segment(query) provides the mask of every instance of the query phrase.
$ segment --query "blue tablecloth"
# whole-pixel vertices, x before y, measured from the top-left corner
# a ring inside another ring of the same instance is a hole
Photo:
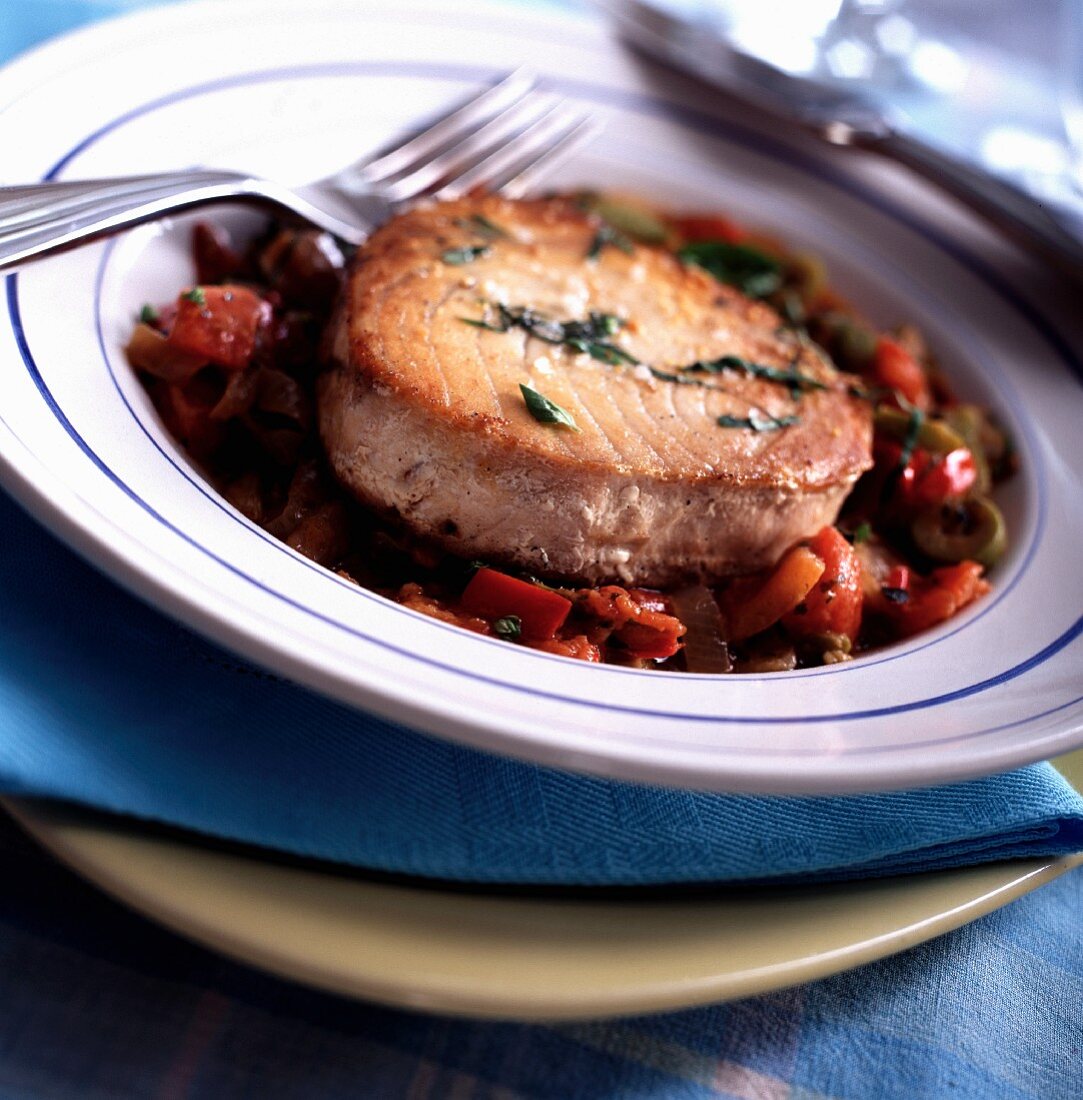
[[[426,1100],[672,1100],[725,1097],[735,1100],[944,1100],[1078,1100],[1083,1082],[1083,873],[1070,874],[978,922],[893,958],[810,985],[732,1004],[656,1017],[550,1026],[472,1023],[351,1003],[288,985],[191,946],[129,913],[47,860],[8,824],[0,822],[0,1095],[9,1100],[152,1098]]]
[[[288,986],[209,956],[129,915],[62,872],[6,825],[0,831],[0,1088],[3,1096],[492,1096],[496,1097],[845,1096],[1074,1097],[1083,1093],[1083,927],[1080,920],[1083,877],[1077,873],[976,924],[897,958],[825,982],[728,1006],[654,1018],[553,1028],[471,1024],[352,1005]],[[100,15],[141,5],[129,0],[23,0],[7,5],[0,23],[0,60],[43,37]]]

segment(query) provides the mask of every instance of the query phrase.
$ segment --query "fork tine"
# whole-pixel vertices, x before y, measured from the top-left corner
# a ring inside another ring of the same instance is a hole
[[[528,130],[557,109],[558,101],[555,97],[532,93],[480,127],[456,145],[419,166],[408,174],[380,187],[384,197],[392,203],[404,202],[426,194],[451,177],[458,176],[505,144],[517,141],[520,134]]]
[[[446,147],[463,139],[495,115],[504,111],[525,97],[533,87],[536,77],[527,69],[517,69],[499,82],[464,104],[438,119],[435,123],[419,133],[414,133],[399,145],[378,154],[372,159],[360,161],[346,171],[371,184],[375,184],[401,174],[426,162]]]
[[[506,145],[453,180],[447,182],[434,195],[441,199],[456,199],[480,187],[501,191],[511,197],[518,197],[528,191],[543,172],[547,172],[600,130],[599,123],[587,116],[577,115],[566,109],[561,109],[532,124]]]

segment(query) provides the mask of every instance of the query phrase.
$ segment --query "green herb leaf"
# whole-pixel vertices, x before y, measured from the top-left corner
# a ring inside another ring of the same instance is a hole
[[[198,286],[194,286],[189,290],[181,294],[181,298],[197,305],[202,306],[206,304],[205,294],[202,288]]]
[[[483,215],[475,213],[468,218],[462,218],[456,219],[454,224],[461,228],[475,232],[487,238],[505,238],[509,235],[504,229]]]
[[[509,615],[496,620],[492,624],[493,631],[498,636],[510,640],[519,638],[521,634],[521,620],[519,616],[513,615]]]
[[[718,425],[725,428],[750,429],[757,432],[778,430],[799,423],[799,417],[791,416],[775,417],[767,413],[757,410],[753,410],[748,417],[738,417],[727,415],[722,415],[717,418]]]
[[[782,264],[756,248],[719,241],[707,241],[686,245],[678,251],[678,256],[683,262],[701,266],[721,282],[735,286],[750,297],[763,299],[778,290],[783,281]]]
[[[580,431],[572,415],[560,406],[529,386],[521,383],[520,389],[528,410],[537,422],[567,426],[576,432]]]
[[[465,323],[494,332],[506,332],[513,328],[519,328],[543,342],[566,346],[611,365],[629,364],[636,365],[638,360],[608,339],[622,327],[623,323],[616,315],[591,312],[585,321],[559,322],[527,307],[510,307],[500,303],[487,303],[488,316],[482,319],[459,318]],[[496,313],[496,320],[491,320],[493,309]]]
[[[152,325],[156,324],[159,319],[159,313],[149,304],[144,304],[140,310],[139,319],[141,323]]]
[[[909,412],[909,419],[897,467],[900,472],[906,468],[913,456],[925,417],[921,409],[910,405]]]
[[[482,245],[469,246],[448,250],[442,253],[441,259],[445,264],[454,265],[461,265],[471,262],[488,254],[491,248],[487,243]]]
[[[871,525],[867,522],[861,522],[855,529],[853,533],[852,540],[854,544],[858,544],[866,542],[872,537],[872,530]]]
[[[586,256],[587,260],[596,260],[606,246],[612,246],[629,255],[633,253],[634,246],[629,238],[623,233],[608,224],[602,224],[593,239]]]
[[[822,390],[827,388],[826,384],[811,376],[799,372],[792,365],[787,368],[778,368],[754,362],[736,355],[726,355],[714,360],[695,362],[681,369],[682,373],[697,373],[716,374],[728,371],[739,371],[750,376],[787,385],[794,389]]]

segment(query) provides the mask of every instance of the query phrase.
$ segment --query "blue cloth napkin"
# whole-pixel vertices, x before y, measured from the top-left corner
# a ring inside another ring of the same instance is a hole
[[[0,501],[0,791],[67,799],[235,840],[385,871],[482,882],[569,884],[632,884],[888,874],[1001,858],[1058,854],[1083,847],[1083,801],[1049,765],[933,790],[829,799],[706,795],[596,779],[511,761],[446,743],[333,703],[250,665],[192,634],[123,592],[61,546],[6,497]]]
[[[328,702],[239,660],[168,621],[101,578],[0,496],[4,539],[0,547],[0,791],[63,798],[232,839],[381,870],[472,881],[588,884],[619,884],[884,874],[1019,856],[1053,855],[1083,847],[1083,800],[1048,766],[935,790],[843,799],[795,799],[709,796],[584,778],[462,749]],[[101,15],[146,5],[140,0],[31,0],[0,19],[0,57],[54,32]]]

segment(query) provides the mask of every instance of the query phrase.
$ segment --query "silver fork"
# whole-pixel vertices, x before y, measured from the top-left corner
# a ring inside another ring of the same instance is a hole
[[[32,260],[181,209],[222,201],[249,201],[281,207],[353,244],[360,244],[375,227],[405,204],[425,198],[457,198],[480,186],[517,197],[532,187],[543,171],[547,172],[595,131],[595,124],[554,97],[535,91],[533,76],[519,70],[401,142],[362,159],[329,177],[295,188],[244,173],[208,169],[131,177],[0,187],[0,273]]]

